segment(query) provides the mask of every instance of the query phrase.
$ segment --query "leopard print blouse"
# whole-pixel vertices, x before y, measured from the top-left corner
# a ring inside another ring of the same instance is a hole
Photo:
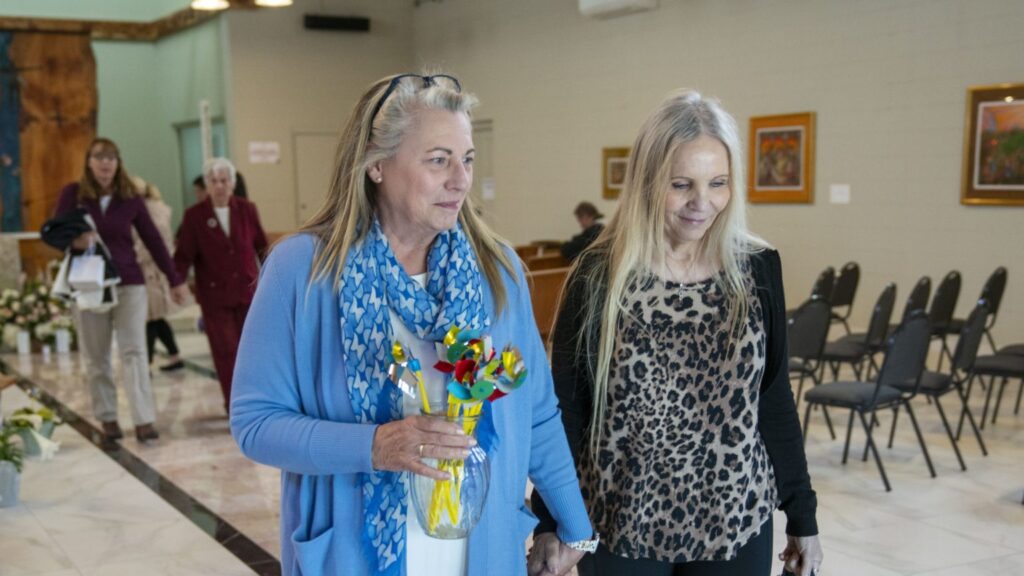
[[[747,265],[750,309],[741,340],[727,347],[723,291],[712,280],[691,284],[672,283],[653,276],[636,281],[618,325],[618,340],[612,362],[607,409],[596,465],[587,454],[581,454],[581,483],[594,523],[612,552],[620,556],[672,562],[731,559],[756,534],[778,504],[774,472],[758,430],[759,386],[765,366],[766,337],[761,303],[753,292],[752,274]]]

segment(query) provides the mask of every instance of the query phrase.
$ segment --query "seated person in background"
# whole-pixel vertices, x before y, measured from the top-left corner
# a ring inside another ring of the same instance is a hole
[[[573,212],[582,229],[581,233],[576,235],[561,247],[561,253],[567,260],[572,261],[598,237],[605,226],[599,221],[603,216],[592,203],[584,201],[578,204]]]

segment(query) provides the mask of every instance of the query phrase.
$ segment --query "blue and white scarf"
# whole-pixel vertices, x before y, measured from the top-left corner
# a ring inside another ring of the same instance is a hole
[[[428,253],[426,289],[409,277],[397,261],[376,218],[367,237],[350,251],[344,268],[340,299],[344,353],[349,393],[356,420],[361,423],[386,423],[403,418],[401,392],[388,380],[388,367],[392,363],[391,348],[394,338],[389,311],[393,311],[413,334],[426,341],[441,341],[451,325],[483,330],[490,326],[483,303],[483,283],[473,250],[459,226],[438,235]],[[404,568],[407,503],[409,490],[407,473],[381,471],[361,475],[365,527],[363,549],[368,561],[378,574],[401,574]]]

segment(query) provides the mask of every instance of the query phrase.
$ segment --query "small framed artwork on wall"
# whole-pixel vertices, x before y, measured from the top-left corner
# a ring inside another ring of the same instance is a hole
[[[814,142],[815,114],[810,112],[792,114],[756,117],[750,119],[748,166],[748,200],[752,203],[812,203],[814,188]]]
[[[969,205],[1009,205],[1024,206],[1024,83],[973,87],[967,89],[964,140],[961,203]]]
[[[618,198],[624,183],[630,150],[630,147],[619,147],[615,148],[603,148],[602,153],[602,174],[603,198],[613,200]]]

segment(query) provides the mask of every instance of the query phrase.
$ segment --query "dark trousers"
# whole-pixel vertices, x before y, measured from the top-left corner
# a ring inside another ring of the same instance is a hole
[[[148,356],[149,362],[152,363],[154,355],[156,339],[159,339],[171,356],[175,356],[179,354],[179,350],[177,346],[172,328],[163,318],[152,320],[147,322],[146,327],[146,333]]]
[[[736,557],[726,561],[701,561],[682,563],[674,563],[645,559],[634,560],[612,554],[604,545],[600,545],[595,554],[586,554],[577,566],[580,576],[769,576],[772,563],[772,520],[770,517],[762,526],[760,532],[740,549]]]
[[[216,371],[224,399],[225,410],[229,409],[231,386],[237,352],[245,319],[249,308],[249,304],[242,304],[230,307],[201,306],[204,323]]]

